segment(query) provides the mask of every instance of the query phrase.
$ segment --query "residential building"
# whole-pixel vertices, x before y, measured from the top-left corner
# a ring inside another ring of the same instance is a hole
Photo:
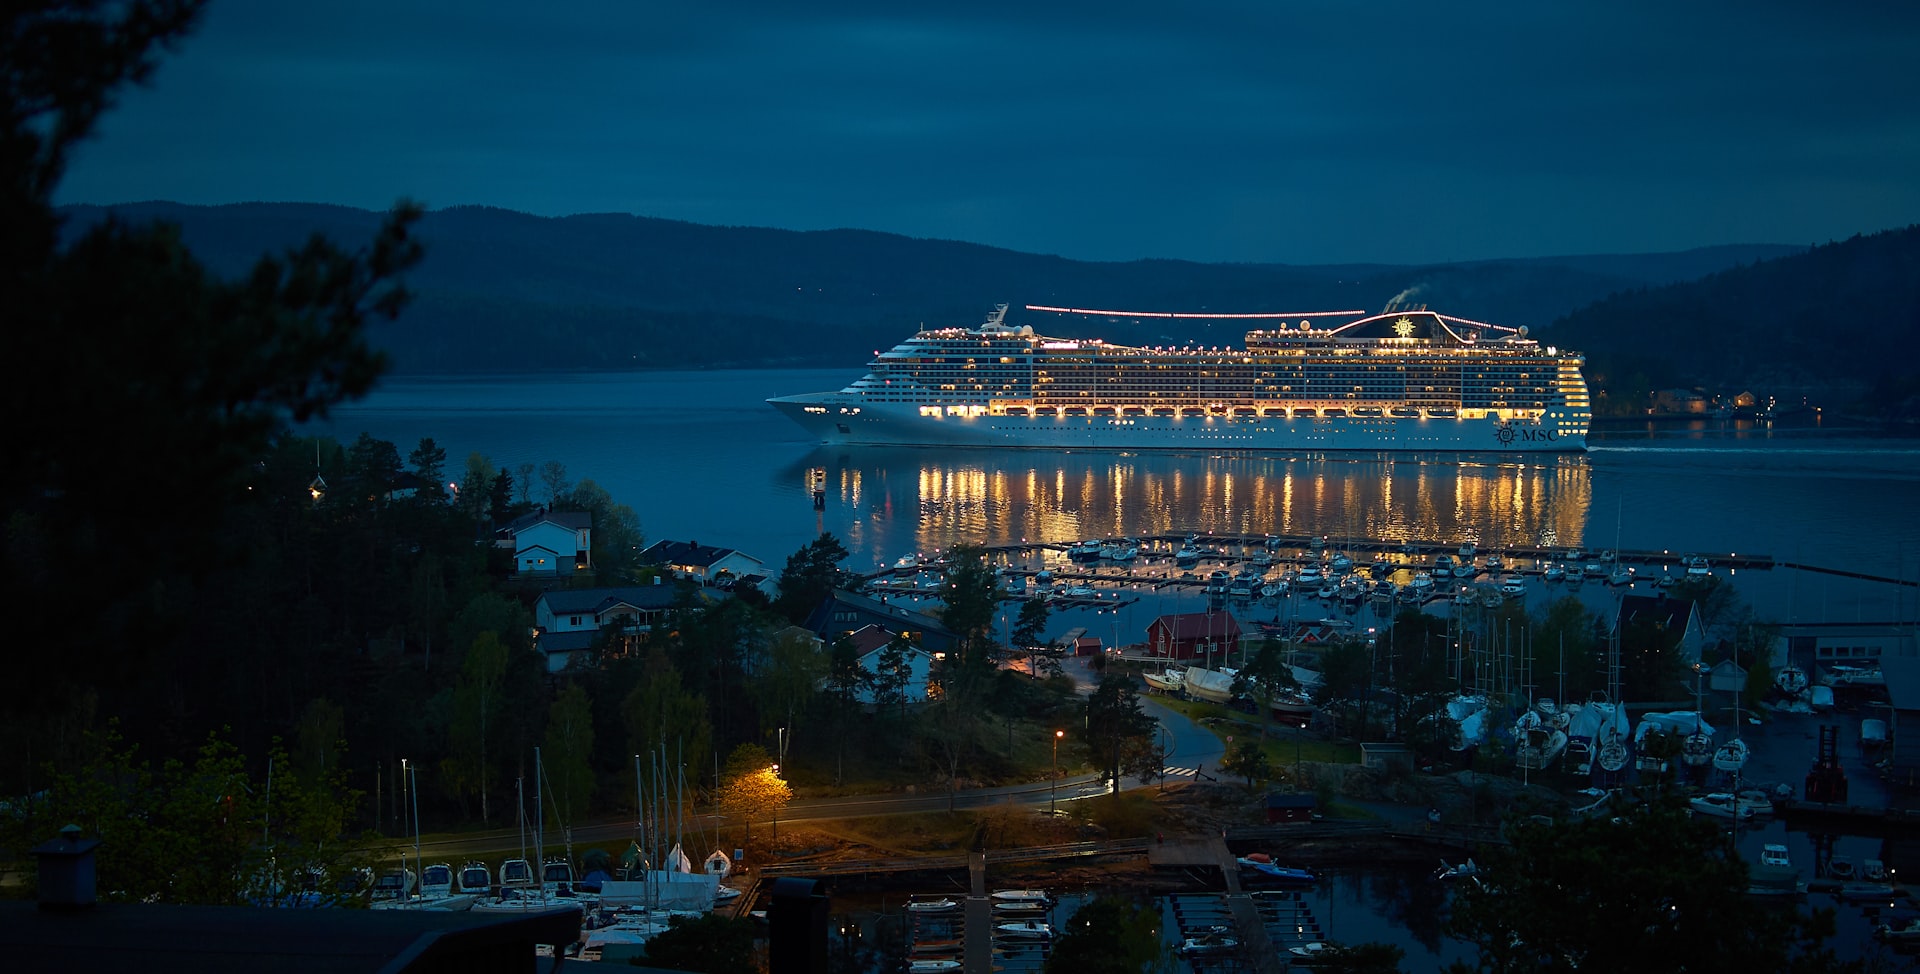
[[[1161,615],[1150,624],[1147,631],[1148,652],[1155,657],[1183,660],[1207,657],[1219,652],[1223,661],[1226,652],[1239,645],[1242,633],[1240,626],[1230,613],[1222,611]]]
[[[859,654],[859,664],[868,674],[879,675],[882,657],[896,634],[879,625],[868,625],[846,636]],[[928,699],[933,657],[922,649],[915,647],[907,650],[906,661],[908,676],[902,691],[909,704],[923,702]],[[856,696],[863,704],[872,705],[877,702],[874,687],[870,684],[856,691]]]
[[[955,646],[959,638],[935,617],[886,601],[837,589],[808,619],[806,626],[829,644],[868,626],[876,625],[890,632],[902,633],[937,659]]]
[[[726,588],[745,576],[766,576],[762,561],[734,549],[703,545],[696,541],[683,542],[667,540],[657,542],[645,549],[639,557],[642,564],[658,566],[674,576],[692,579],[708,585]]]
[[[592,570],[591,549],[592,520],[590,512],[581,511],[553,512],[542,510],[518,518],[496,531],[496,545],[514,550],[514,574],[518,576],[563,576]]]
[[[683,588],[669,583],[643,586],[555,590],[543,593],[535,603],[535,648],[546,655],[548,672],[557,672],[584,661],[606,626],[618,624],[618,637],[637,642],[667,620],[682,604]],[[698,597],[707,601],[720,596],[702,591]]]

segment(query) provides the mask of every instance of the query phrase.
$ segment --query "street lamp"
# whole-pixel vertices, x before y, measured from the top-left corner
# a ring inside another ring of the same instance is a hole
[[[1053,740],[1052,759],[1050,766],[1050,794],[1049,813],[1050,819],[1055,813],[1057,794],[1057,754],[1059,742],[1064,735],[1064,731],[1056,729]]]
[[[777,849],[777,838],[778,814],[779,804],[776,800],[772,807],[772,815],[771,842]],[[771,773],[776,782],[779,780],[780,765],[776,763],[771,766]]]

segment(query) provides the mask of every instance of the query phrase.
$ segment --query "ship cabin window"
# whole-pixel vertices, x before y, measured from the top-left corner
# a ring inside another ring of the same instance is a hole
[[[1223,406],[1214,406],[1209,409],[1210,414],[1222,416],[1227,415],[1227,408]]]

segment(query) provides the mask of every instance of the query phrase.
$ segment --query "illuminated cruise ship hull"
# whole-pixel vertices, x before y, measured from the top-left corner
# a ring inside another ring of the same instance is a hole
[[[1528,452],[1567,452],[1585,450],[1585,433],[1563,432],[1555,426],[1488,419],[1315,417],[1311,418],[1211,417],[1036,417],[922,415],[916,407],[866,402],[841,392],[775,398],[768,402],[824,444],[858,445],[1035,447],[1044,448],[1417,451]]]
[[[1052,339],[1005,323],[1004,305],[980,327],[925,330],[875,358],[866,375],[843,390],[774,398],[768,402],[823,443],[923,446],[1150,449],[1568,452],[1583,451],[1591,414],[1580,355],[1528,340],[1525,331],[1420,310],[1378,315],[1350,312],[1300,314],[1300,325],[1250,331],[1244,348],[1116,346],[1097,339]],[[1345,324],[1314,326],[1309,317],[1352,316]]]

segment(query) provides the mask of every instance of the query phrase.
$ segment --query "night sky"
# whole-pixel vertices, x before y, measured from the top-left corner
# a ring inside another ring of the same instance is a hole
[[[1722,243],[1811,244],[1920,221],[1920,3],[1777,0],[1469,4],[1408,0],[1216,3],[896,2],[285,2],[221,0],[145,90],[128,93],[67,176],[61,202],[309,200],[381,209],[403,196],[432,205],[486,204],[548,215],[618,211],[705,223],[810,229],[857,227],[1098,260],[1171,257],[1208,261],[1399,262],[1676,249]]]

